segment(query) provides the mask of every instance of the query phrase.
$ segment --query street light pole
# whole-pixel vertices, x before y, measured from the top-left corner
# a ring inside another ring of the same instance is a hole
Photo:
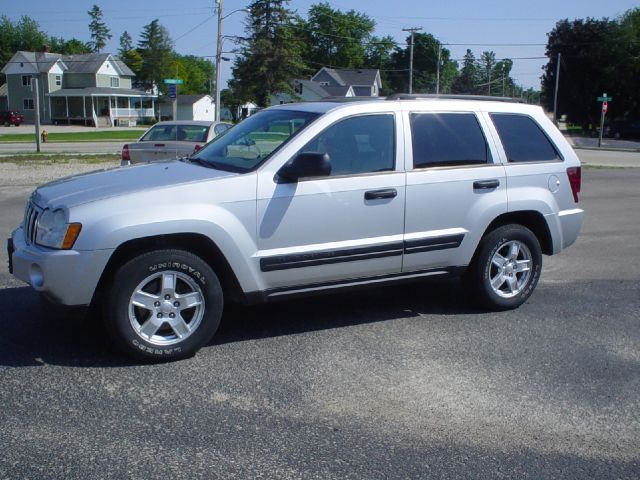
[[[557,103],[558,97],[559,79],[560,73],[561,57],[561,53],[558,53],[557,60],[556,79],[555,83],[554,100],[554,123],[558,124],[557,123]]]
[[[215,107],[215,121],[220,121],[220,96],[221,98],[220,79],[221,51],[222,47],[222,0],[217,0],[218,16],[217,40],[216,53],[216,64]]]

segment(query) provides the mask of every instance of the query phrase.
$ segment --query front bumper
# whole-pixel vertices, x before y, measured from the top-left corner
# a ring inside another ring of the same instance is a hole
[[[24,237],[24,230],[20,227],[14,231],[8,243],[8,247],[10,271],[17,278],[29,284],[37,291],[42,293],[55,302],[69,306],[88,305],[91,301],[101,275],[113,251],[109,250],[80,251],[72,250],[56,250],[27,244]]]

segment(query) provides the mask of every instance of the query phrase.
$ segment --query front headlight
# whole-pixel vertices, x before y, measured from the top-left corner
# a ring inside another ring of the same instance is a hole
[[[81,224],[77,223],[68,223],[66,216],[65,211],[61,209],[53,210],[45,209],[36,222],[36,243],[42,246],[59,249],[68,249],[72,248],[81,230]]]

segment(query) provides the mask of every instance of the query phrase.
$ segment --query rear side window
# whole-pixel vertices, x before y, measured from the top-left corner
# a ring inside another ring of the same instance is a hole
[[[509,162],[522,162],[545,161],[559,160],[561,158],[556,149],[540,127],[532,118],[525,115],[496,113],[489,114],[495,125],[508,158]]]
[[[410,117],[412,137],[414,168],[421,168],[433,166],[446,166],[484,164],[488,162],[490,158],[488,147],[483,133],[474,113],[412,113]]]

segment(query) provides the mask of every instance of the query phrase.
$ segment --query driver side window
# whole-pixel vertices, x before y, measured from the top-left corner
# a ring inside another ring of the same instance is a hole
[[[350,175],[393,170],[395,165],[395,131],[394,118],[392,114],[375,114],[348,118],[340,121],[326,129],[319,135],[302,148],[299,153],[306,152],[328,153],[331,164],[331,176]]]

